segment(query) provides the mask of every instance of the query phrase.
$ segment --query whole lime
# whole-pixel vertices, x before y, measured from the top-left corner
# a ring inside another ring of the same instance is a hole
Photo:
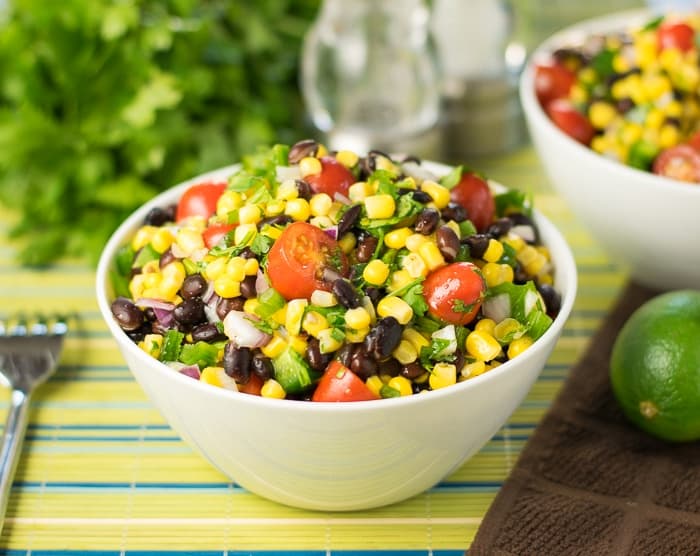
[[[643,430],[661,439],[678,442],[700,439],[700,291],[681,290],[658,295],[640,306],[626,321],[614,342],[610,363],[610,374],[612,389],[627,418]]]

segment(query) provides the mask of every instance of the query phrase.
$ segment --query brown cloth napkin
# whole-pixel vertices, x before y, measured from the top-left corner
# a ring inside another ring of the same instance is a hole
[[[628,284],[580,360],[573,368],[560,393],[525,447],[515,467],[487,513],[468,552],[468,556],[645,555],[700,555],[700,442],[673,444],[657,440],[637,430],[625,420],[610,390],[608,363],[613,343],[620,328],[638,306],[658,293],[634,284]]]

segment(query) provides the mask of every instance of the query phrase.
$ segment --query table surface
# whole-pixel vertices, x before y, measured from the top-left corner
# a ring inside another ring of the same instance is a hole
[[[327,513],[292,509],[261,499],[228,480],[192,450],[168,426],[131,376],[98,312],[94,292],[94,269],[79,261],[65,260],[46,270],[37,271],[19,267],[6,233],[13,216],[0,208],[0,313],[38,309],[75,313],[56,375],[33,397],[28,432],[14,482],[0,541],[1,554],[52,555],[79,554],[120,555],[184,553],[198,555],[274,554],[281,552],[326,555],[382,554],[401,555],[458,555],[467,550],[485,513],[527,441],[621,289],[625,279],[624,271],[612,264],[560,197],[553,193],[533,149],[527,145],[513,152],[469,164],[497,181],[535,194],[535,206],[560,228],[572,246],[579,270],[579,289],[574,309],[554,352],[527,397],[505,425],[472,459],[434,488],[406,502],[375,510],[344,513]],[[0,417],[7,411],[9,396],[4,389],[0,394]]]

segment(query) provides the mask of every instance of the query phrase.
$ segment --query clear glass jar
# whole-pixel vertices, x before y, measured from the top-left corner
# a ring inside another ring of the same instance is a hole
[[[418,135],[434,127],[438,121],[440,106],[440,90],[438,70],[429,33],[430,14],[423,0],[324,0],[318,16],[305,39],[302,52],[301,85],[309,116],[315,127],[326,135],[325,140],[330,148],[348,148],[363,152],[370,148],[391,149],[405,139]]]

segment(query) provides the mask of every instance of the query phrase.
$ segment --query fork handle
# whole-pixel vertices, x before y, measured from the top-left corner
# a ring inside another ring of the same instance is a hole
[[[2,439],[2,445],[0,449],[0,531],[3,525],[14,476],[21,451],[23,441],[28,422],[29,394],[18,390],[13,390],[11,396],[11,402]]]

